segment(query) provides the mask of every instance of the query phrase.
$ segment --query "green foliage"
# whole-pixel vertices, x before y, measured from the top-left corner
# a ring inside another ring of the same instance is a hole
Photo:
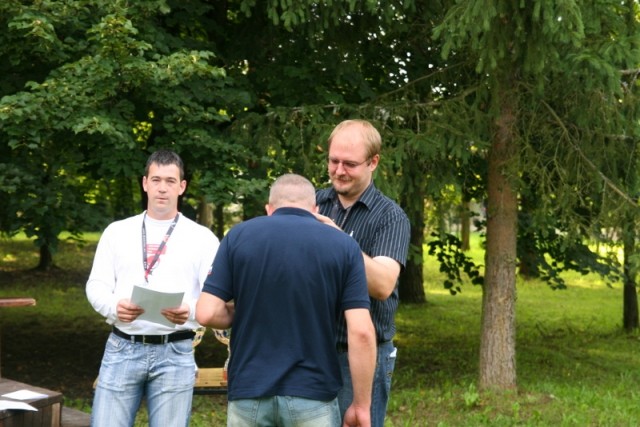
[[[539,215],[583,224],[603,220],[614,210],[621,206],[620,202],[606,202],[603,197],[618,198],[618,193],[635,194],[624,179],[630,179],[636,162],[629,156],[638,134],[637,109],[621,108],[623,104],[636,104],[634,92],[622,72],[637,67],[640,42],[635,2],[606,1],[588,5],[572,0],[555,1],[537,0],[529,2],[496,3],[492,2],[455,2],[434,31],[434,37],[442,43],[444,57],[454,60],[463,54],[474,73],[466,74],[466,103],[455,102],[460,116],[475,125],[479,138],[469,131],[472,140],[488,141],[491,133],[481,127],[494,121],[497,110],[490,109],[500,103],[496,89],[515,77],[515,86],[509,89],[510,95],[517,100],[517,125],[515,135],[520,161],[512,178],[522,191],[535,194]],[[579,220],[577,212],[590,210],[590,218],[585,221]],[[481,118],[477,115],[483,111],[491,113]],[[613,190],[603,194],[603,181],[606,189]]]
[[[446,58],[458,51],[469,49],[477,60],[475,68],[476,73],[491,73],[507,61],[526,73],[537,74],[550,67],[557,67],[562,60],[564,46],[577,46],[585,39],[583,13],[578,2],[571,0],[554,1],[550,0],[535,0],[533,1],[505,2],[498,3],[491,1],[459,2],[449,9],[445,19],[435,28],[434,37],[443,39],[443,54]]]
[[[88,202],[100,192],[99,202],[108,204],[115,194],[96,184],[96,180],[140,179],[147,155],[157,147],[169,147],[181,153],[189,168],[214,171],[218,191],[227,192],[238,185],[226,166],[241,158],[242,152],[228,145],[222,136],[222,128],[230,121],[230,116],[249,102],[245,92],[231,88],[229,79],[212,51],[192,48],[194,41],[161,21],[170,10],[165,1],[135,2],[91,0],[82,2],[64,1],[21,2],[14,0],[0,4],[0,23],[8,30],[0,32],[0,67],[9,77],[0,88],[0,140],[4,149],[0,169],[8,174],[1,177],[0,196],[13,200],[2,212],[2,230],[11,233],[21,229],[38,237],[36,244],[54,246],[61,230],[95,229],[111,219],[105,215],[111,209],[98,209]],[[143,136],[136,131],[142,121],[147,124]],[[213,193],[210,200],[221,199]]]
[[[466,408],[472,408],[480,404],[480,394],[476,387],[474,383],[471,383],[468,388],[463,395],[464,400]]]
[[[482,285],[484,280],[480,272],[480,268],[471,257],[465,254],[461,249],[461,241],[456,236],[446,233],[437,233],[435,232],[431,234],[433,239],[428,242],[428,254],[437,258],[440,268],[439,272],[445,275],[443,283],[444,287],[454,296],[461,291],[461,286],[464,282],[462,271],[473,285]]]
[[[438,203],[444,188],[453,188],[468,197],[483,198],[487,150],[491,142],[496,100],[491,91],[499,86],[503,69],[519,77],[510,95],[518,100],[517,134],[521,161],[513,166],[520,189],[542,195],[532,215],[561,219],[562,223],[579,223],[580,230],[568,230],[581,235],[615,224],[621,213],[610,214],[620,204],[616,189],[627,195],[635,162],[629,157],[638,134],[634,75],[620,72],[637,67],[639,41],[633,2],[519,1],[512,3],[444,1],[266,1],[244,0],[225,2],[158,0],[139,2],[95,0],[45,0],[37,2],[10,0],[0,3],[0,141],[15,151],[24,146],[48,160],[68,151],[91,194],[76,199],[100,200],[107,208],[93,210],[93,215],[116,212],[119,217],[137,208],[138,194],[132,194],[148,153],[158,147],[173,147],[185,158],[192,198],[220,205],[243,203],[246,218],[260,212],[270,180],[286,171],[305,173],[319,186],[327,184],[323,147],[330,128],[342,119],[360,117],[372,120],[383,132],[383,153],[375,184],[403,205],[417,224],[425,200]],[[0,195],[8,197],[21,192],[16,175],[0,176]],[[29,156],[18,155],[0,169],[9,171]],[[576,207],[590,211],[577,222]],[[36,157],[26,170],[43,168]],[[40,182],[41,199],[48,189]],[[86,190],[69,186],[68,193]]]
[[[561,273],[568,271],[573,271],[583,275],[591,273],[599,275],[605,283],[610,284],[622,281],[622,266],[618,258],[619,247],[607,247],[606,242],[601,245],[588,244],[581,237],[575,237],[556,229],[534,229],[527,232],[522,231],[517,244],[521,270],[525,267],[527,272],[527,277],[536,277],[548,284],[552,289],[566,289],[566,283]],[[521,229],[526,226],[521,219]],[[529,265],[523,266],[523,262]]]

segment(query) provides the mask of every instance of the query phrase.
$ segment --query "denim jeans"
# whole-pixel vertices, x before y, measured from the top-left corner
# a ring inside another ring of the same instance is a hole
[[[371,427],[383,427],[390,393],[393,372],[395,366],[397,349],[394,346],[392,341],[378,344],[377,355],[377,360],[374,378],[371,411]],[[340,352],[339,359],[343,382],[343,386],[338,395],[340,410],[342,417],[352,402],[353,398],[353,389],[348,360],[348,352]]]
[[[191,339],[182,340],[160,345],[133,343],[111,333],[106,344],[93,401],[91,427],[132,427],[143,396],[147,403],[150,427],[188,427],[192,403],[193,389],[195,381],[195,361]]]
[[[227,421],[227,427],[265,427],[269,426],[292,427],[338,427],[342,425],[337,399],[327,402],[289,396],[275,396],[257,399],[243,399],[228,402]]]

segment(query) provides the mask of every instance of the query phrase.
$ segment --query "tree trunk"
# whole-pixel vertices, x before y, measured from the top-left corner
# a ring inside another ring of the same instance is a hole
[[[511,104],[513,96],[507,93],[498,94],[502,103],[488,159],[487,247],[485,258],[486,271],[483,290],[479,371],[479,389],[484,390],[488,389],[499,390],[515,389],[516,385],[515,317],[515,292],[517,213],[517,196],[511,180],[513,175],[508,171],[517,160],[516,140],[514,136],[515,122],[515,106]]]
[[[37,265],[36,270],[42,271],[46,271],[50,270],[53,266],[53,257],[51,249],[49,244],[45,243],[40,246],[39,251],[40,255],[38,267]]]
[[[211,204],[207,203],[204,196],[200,196],[198,201],[197,216],[198,223],[208,228],[211,228],[213,223],[213,209]]]
[[[406,267],[400,276],[399,297],[402,302],[407,303],[422,303],[426,302],[423,280],[423,255],[424,231],[425,227],[424,208],[410,210],[405,208],[411,225],[410,248]]]
[[[222,239],[224,235],[225,226],[224,219],[224,205],[220,204],[216,204],[213,209],[213,216],[214,220],[213,229],[215,235],[220,239]]]
[[[624,275],[623,298],[623,326],[626,331],[630,332],[639,328],[639,319],[638,306],[637,291],[635,279],[637,270],[633,267],[632,258],[636,254],[635,247],[636,234],[634,221],[632,219],[626,222],[630,224],[624,231],[623,241],[624,245],[624,257],[623,261]]]
[[[520,276],[525,279],[533,279],[540,277],[540,270],[538,256],[538,252],[536,246],[536,237],[533,232],[530,217],[530,213],[535,207],[538,202],[532,196],[521,195],[520,200],[520,209],[518,217],[518,234],[520,237],[517,242],[517,253],[519,257],[519,265],[518,272]]]
[[[110,214],[113,219],[122,219],[133,215],[139,211],[135,202],[134,203],[135,198],[134,193],[136,188],[133,184],[131,178],[119,177],[112,180],[105,180],[111,198],[110,209]],[[146,209],[146,205],[142,209]]]
[[[401,191],[400,204],[407,216],[411,225],[409,253],[407,259],[407,264],[400,278],[399,295],[400,301],[407,303],[426,303],[423,280],[423,252],[425,221],[425,203],[423,174],[421,165],[413,159],[405,163],[405,171],[412,179],[408,177],[405,183],[406,187]]]
[[[469,200],[463,200],[462,202],[460,219],[461,223],[461,251],[469,251],[470,247],[470,241],[471,219],[470,204]]]

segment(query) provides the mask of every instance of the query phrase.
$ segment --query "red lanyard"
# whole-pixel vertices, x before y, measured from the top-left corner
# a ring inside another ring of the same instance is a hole
[[[176,225],[179,218],[179,212],[176,216],[172,222],[168,230],[157,249],[155,254],[151,262],[148,262],[147,253],[147,242],[145,221],[146,217],[146,211],[143,218],[142,231],[142,240],[143,262],[143,266],[145,270],[145,275],[144,273],[145,280],[148,284],[148,277],[153,267],[158,260],[161,253]]]

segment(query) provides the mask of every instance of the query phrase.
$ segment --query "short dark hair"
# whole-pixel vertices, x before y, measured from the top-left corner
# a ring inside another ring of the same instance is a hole
[[[180,174],[180,179],[183,180],[184,178],[184,164],[180,156],[176,153],[172,151],[168,150],[158,150],[150,155],[147,161],[145,169],[145,176],[148,176],[150,167],[154,163],[161,165],[175,165],[179,168]]]

